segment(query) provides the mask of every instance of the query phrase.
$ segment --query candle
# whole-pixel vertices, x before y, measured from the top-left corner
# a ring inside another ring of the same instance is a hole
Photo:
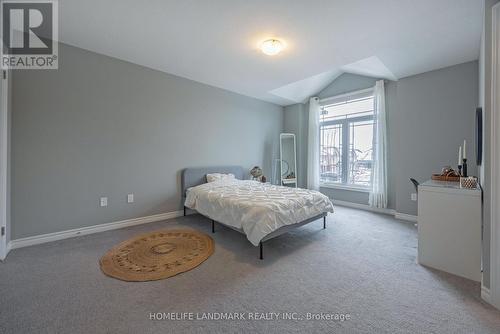
[[[462,164],[462,148],[463,147],[459,146],[458,162],[458,166],[461,166]]]
[[[464,140],[463,149],[463,159],[464,159],[468,158],[466,156],[466,140]]]

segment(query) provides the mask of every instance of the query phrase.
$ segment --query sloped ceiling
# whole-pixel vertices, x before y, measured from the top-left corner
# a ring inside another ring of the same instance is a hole
[[[60,40],[68,44],[239,93],[278,104],[285,105],[301,101],[320,90],[341,73],[346,72],[395,79],[477,59],[479,54],[482,19],[482,1],[476,0],[328,0],[291,1],[287,0],[213,0],[157,0],[143,1],[59,0]],[[272,57],[263,55],[258,48],[260,42],[271,37],[283,39],[288,47],[280,55]]]
[[[378,57],[374,56],[346,65],[342,66],[341,69],[344,73],[349,73],[367,76],[392,80],[394,81],[398,79],[385,65]]]
[[[333,70],[310,77],[284,86],[274,90],[270,91],[270,93],[290,101],[290,104],[297,103],[304,103],[307,99],[309,97],[322,90],[343,73],[339,70]]]

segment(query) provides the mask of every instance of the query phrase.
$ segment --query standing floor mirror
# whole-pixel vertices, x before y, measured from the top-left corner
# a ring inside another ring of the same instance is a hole
[[[297,187],[297,177],[296,154],[296,142],[294,134],[286,133],[280,133],[280,159],[281,181],[281,185],[291,187]]]

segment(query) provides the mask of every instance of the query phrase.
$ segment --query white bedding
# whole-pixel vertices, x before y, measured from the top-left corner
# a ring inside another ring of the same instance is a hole
[[[328,197],[318,192],[304,189],[279,186],[248,180],[240,180],[234,179],[216,181],[189,188],[186,197],[185,206],[194,210],[218,222],[243,230],[251,243],[256,246],[267,235],[283,226],[301,222],[325,212],[333,212],[333,206]]]

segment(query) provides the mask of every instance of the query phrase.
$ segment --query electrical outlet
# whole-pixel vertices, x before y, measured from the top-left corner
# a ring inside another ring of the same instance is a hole
[[[108,204],[108,198],[106,197],[101,197],[100,200],[100,206],[102,207],[106,207]]]
[[[133,203],[134,201],[134,194],[128,194],[127,197],[127,203]]]
[[[411,193],[411,200],[413,201],[417,201],[417,193]]]

